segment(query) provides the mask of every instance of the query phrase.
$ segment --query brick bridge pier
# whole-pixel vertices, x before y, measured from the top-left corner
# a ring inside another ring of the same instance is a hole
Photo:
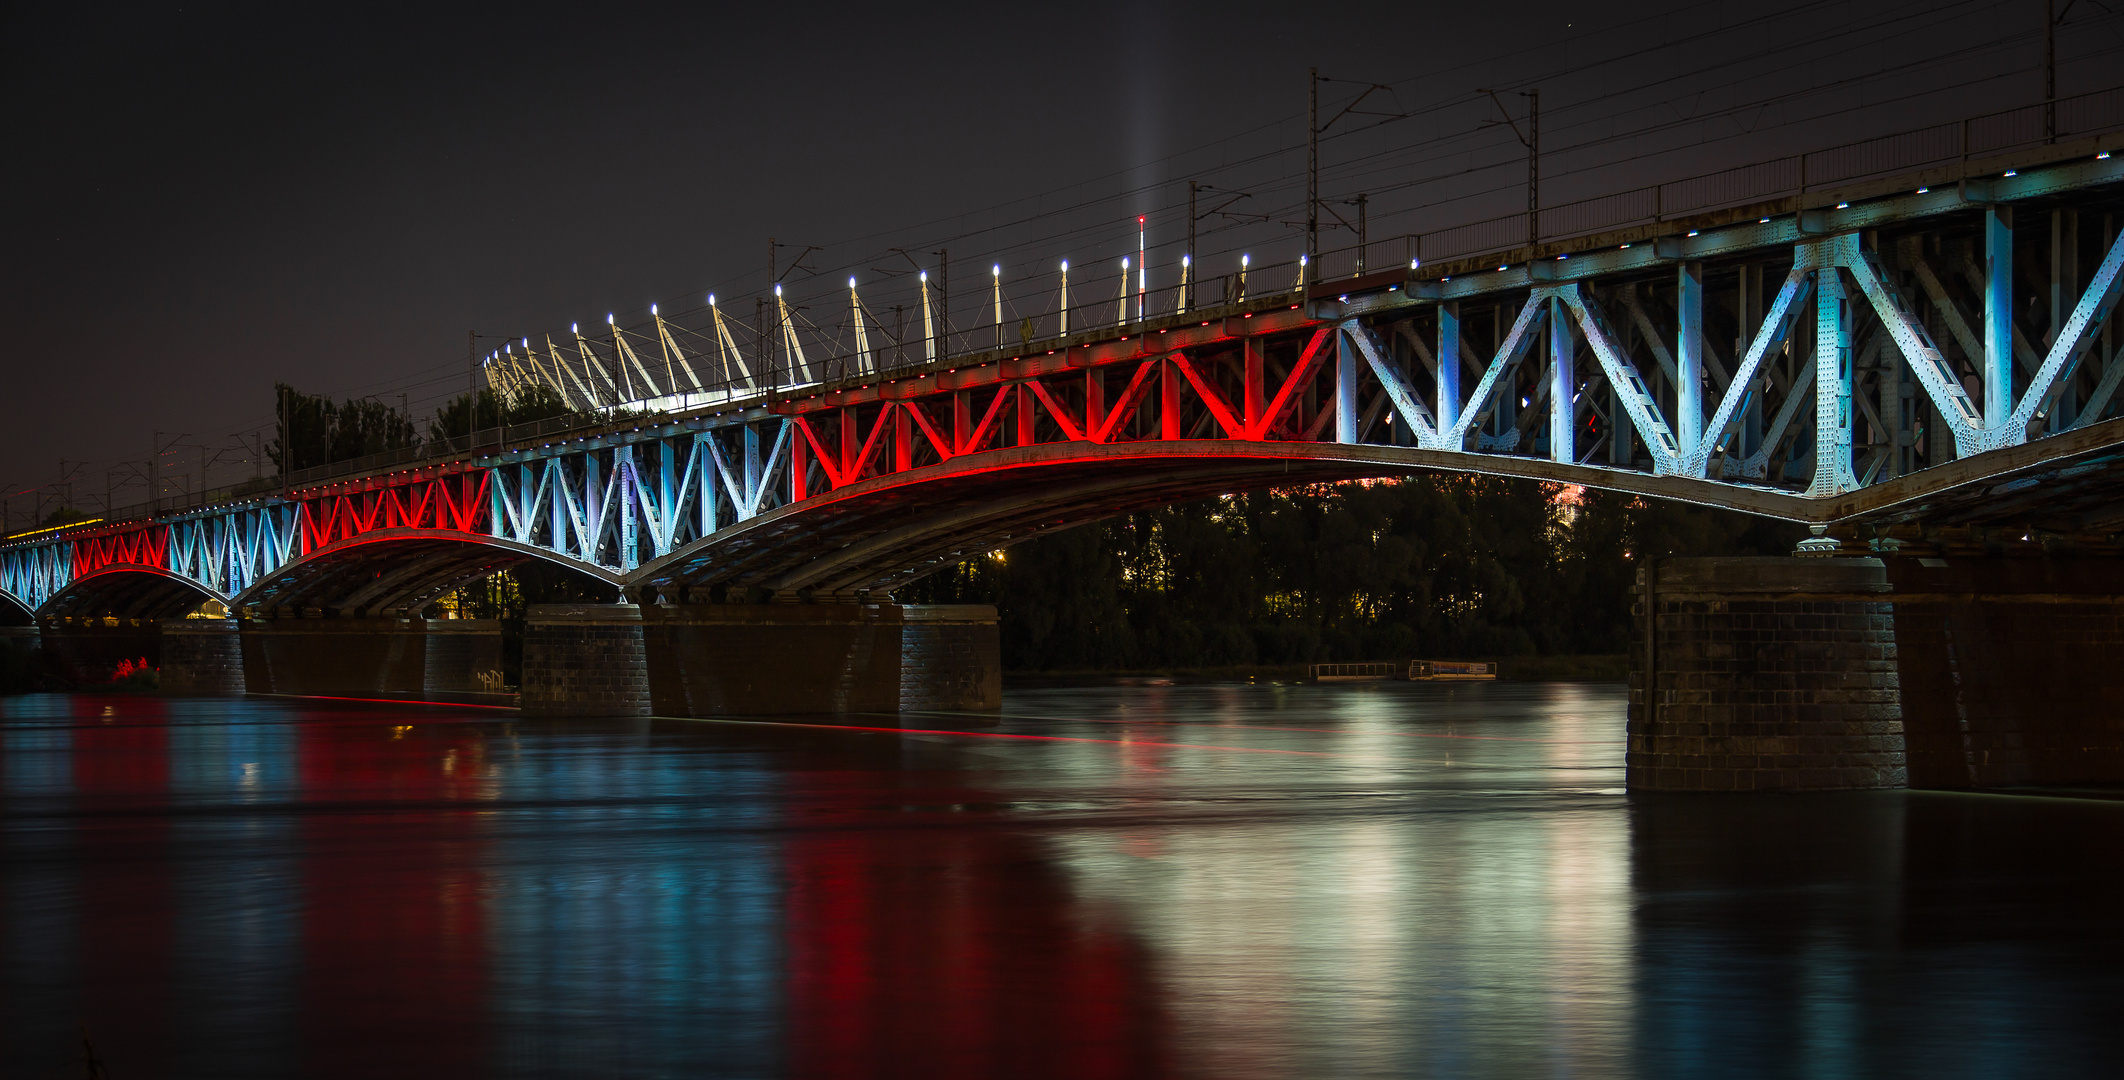
[[[1889,558],[1674,558],[1640,570],[1628,714],[1627,785],[1638,792],[2097,785],[2124,782],[2124,629],[2124,560],[2101,558]]]

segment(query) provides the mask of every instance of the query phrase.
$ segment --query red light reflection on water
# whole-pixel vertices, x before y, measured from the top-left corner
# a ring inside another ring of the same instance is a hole
[[[486,954],[480,869],[483,850],[472,797],[481,742],[471,729],[429,724],[391,729],[377,722],[299,724],[296,763],[302,789],[324,805],[303,816],[301,1041],[309,1075],[476,1074],[486,1060]]]
[[[79,932],[83,1017],[127,1017],[124,1039],[145,1049],[167,1046],[170,1032],[163,999],[171,972],[175,916],[169,863],[159,855],[169,840],[169,820],[160,816],[111,816],[111,811],[163,803],[169,787],[168,729],[162,724],[162,703],[148,698],[125,710],[108,709],[96,698],[75,698],[71,761],[76,805],[82,812],[74,833],[79,869]]]
[[[881,827],[874,773],[807,773],[795,778],[808,803],[800,830],[784,846],[789,1072],[798,1076],[869,1077],[1104,1077],[1164,1075],[1167,1020],[1147,950],[1118,920],[1076,899],[1036,839],[937,805],[906,826]],[[991,794],[959,790],[919,797],[979,803]]]

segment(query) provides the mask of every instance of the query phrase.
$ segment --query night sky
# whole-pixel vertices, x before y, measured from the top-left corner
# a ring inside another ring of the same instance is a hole
[[[1373,238],[1523,208],[1523,154],[1481,88],[1542,89],[1548,202],[2036,100],[2041,93],[2041,3],[1577,4],[718,5],[554,8],[10,5],[5,33],[8,153],[0,484],[17,494],[75,469],[76,503],[96,507],[110,471],[145,459],[155,430],[233,458],[231,435],[271,428],[273,381],[340,396],[372,394],[425,415],[465,384],[466,331],[521,336],[720,294],[745,298],[765,285],[768,237],[826,249],[810,258],[828,283],[883,265],[890,248],[951,249],[956,272],[984,287],[991,260],[1031,275],[1059,256],[1103,262],[1134,248],[1133,215],[1150,214],[1157,272],[1177,249],[1189,177],[1254,192],[1253,250],[1299,247],[1307,66],[1342,80],[1323,91],[1331,109],[1366,81],[1392,84],[1379,107],[1408,119],[1348,118],[1324,151],[1324,197],[1378,190]],[[2100,59],[2124,48],[2117,17],[2083,3],[2060,34],[2063,95],[2111,85]]]

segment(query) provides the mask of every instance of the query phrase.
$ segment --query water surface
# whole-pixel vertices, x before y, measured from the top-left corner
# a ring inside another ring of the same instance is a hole
[[[1086,1077],[2107,1075],[2123,1050],[2124,934],[2118,927],[2124,804],[2100,799],[1894,792],[1788,796],[1626,796],[1621,787],[1622,688],[1592,684],[1061,687],[1009,693],[1002,724],[949,714],[853,717],[828,725],[520,720],[507,711],[326,701],[45,696],[0,701],[0,1076],[66,1075],[85,1027],[111,1077],[756,1076]]]

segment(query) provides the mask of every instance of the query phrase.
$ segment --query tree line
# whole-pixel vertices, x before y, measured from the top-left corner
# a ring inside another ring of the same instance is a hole
[[[1130,515],[1026,541],[916,582],[895,598],[912,603],[990,602],[999,608],[1004,666],[1020,671],[1183,669],[1341,661],[1624,653],[1629,646],[1635,570],[1648,555],[1790,554],[1803,528],[1729,512],[1533,481],[1428,473],[1412,478],[1309,486],[1237,495]]]
[[[423,428],[409,410],[393,407],[372,398],[335,401],[326,395],[306,394],[284,383],[275,383],[276,430],[281,434],[269,447],[269,456],[284,473],[395,451],[466,436],[472,430],[472,393],[459,394],[437,409]],[[476,416],[481,429],[568,416],[589,424],[601,417],[571,408],[560,394],[543,385],[535,385],[506,396],[489,389],[479,390]]]

